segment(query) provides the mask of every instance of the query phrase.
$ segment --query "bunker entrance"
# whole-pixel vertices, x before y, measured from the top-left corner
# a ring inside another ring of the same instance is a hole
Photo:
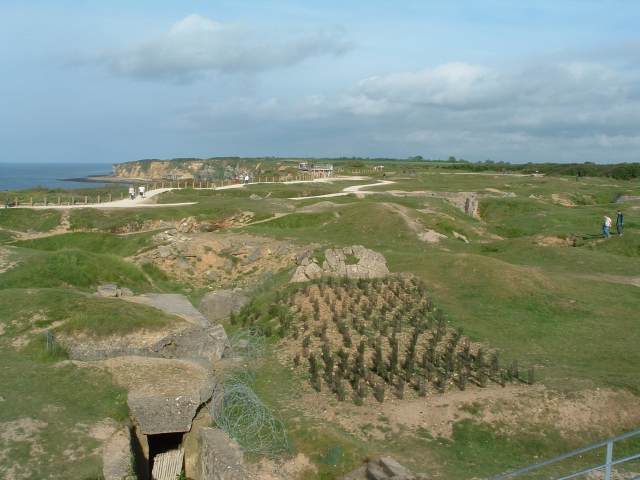
[[[154,480],[174,480],[178,474],[182,473],[183,463],[183,452],[182,448],[183,432],[177,432],[173,433],[168,433],[148,435],[147,437],[149,448],[149,471],[152,472],[151,478]]]

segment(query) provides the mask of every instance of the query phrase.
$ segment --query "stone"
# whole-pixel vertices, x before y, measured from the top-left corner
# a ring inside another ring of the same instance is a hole
[[[411,472],[394,459],[390,457],[380,457],[379,464],[385,472],[389,475],[393,477],[406,477],[411,476]]]
[[[256,194],[251,194],[249,198],[249,199],[254,200],[262,200],[262,197]]]
[[[245,261],[245,263],[250,263],[254,262],[262,257],[263,253],[261,248],[257,247],[248,255]]]
[[[122,427],[113,434],[104,444],[102,450],[103,474],[104,480],[122,480],[127,478],[133,470],[130,433],[128,427]]]
[[[208,270],[206,273],[206,277],[209,282],[214,282],[218,280],[218,275],[215,271],[211,270]]]
[[[179,316],[184,319],[196,325],[207,327],[211,325],[204,315],[193,306],[187,297],[181,294],[160,294],[150,293],[138,296],[124,297],[125,300],[136,303],[140,303],[152,306],[165,312],[170,314]]]
[[[373,462],[368,462],[366,470],[366,478],[369,480],[389,480],[390,477],[386,474],[384,470],[377,464]]]
[[[96,295],[102,297],[118,297],[118,288],[116,284],[102,284],[97,287]]]
[[[199,438],[200,442],[200,476],[199,480],[242,480],[247,478],[244,466],[243,454],[239,445],[229,437],[226,433],[219,429],[211,428],[201,428]]]
[[[128,288],[125,287],[120,289],[119,296],[123,297],[128,296],[132,296],[133,294],[132,290]]]
[[[190,431],[186,433],[183,437],[182,445],[184,449],[184,466],[186,478],[197,480],[200,478],[200,457],[199,438],[201,429],[210,427],[213,423],[213,419],[209,410],[210,404],[205,404],[200,409],[192,422],[192,427]]]
[[[152,347],[151,352],[166,358],[173,358],[190,359],[199,361],[203,361],[206,365],[211,366],[222,358],[230,350],[231,346],[226,333],[222,325],[216,325],[209,327],[196,327],[185,330],[169,335]]]
[[[190,430],[192,421],[200,407],[211,399],[216,383],[211,369],[188,360],[169,359],[130,356],[113,358],[94,363],[95,367],[107,369],[116,383],[128,390],[127,404],[135,427],[142,434],[147,435],[165,433],[186,432]]]
[[[200,312],[211,322],[218,322],[229,317],[233,313],[237,313],[243,306],[249,302],[249,297],[241,291],[231,290],[218,290],[207,293],[202,299],[199,306]]]
[[[314,279],[319,278],[322,276],[323,270],[315,263],[313,262],[308,265],[304,267],[304,272],[305,276],[309,279]]]
[[[172,250],[170,247],[164,245],[160,245],[157,249],[160,258],[161,258],[165,259],[170,257],[173,255]]]

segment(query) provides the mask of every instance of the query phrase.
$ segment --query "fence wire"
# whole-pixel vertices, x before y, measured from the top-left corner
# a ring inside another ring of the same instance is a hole
[[[276,418],[272,412],[260,399],[250,387],[252,377],[245,375],[237,375],[226,378],[222,398],[213,410],[213,417],[217,425],[232,438],[247,452],[274,457],[290,449],[285,427],[282,421]]]

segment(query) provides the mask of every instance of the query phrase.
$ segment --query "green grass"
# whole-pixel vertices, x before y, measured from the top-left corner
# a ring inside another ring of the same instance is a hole
[[[0,229],[0,244],[8,243],[12,242],[15,238],[15,236],[10,232],[3,230]]]
[[[120,286],[130,288],[135,291],[150,290],[151,285],[139,267],[122,259],[118,256],[109,254],[100,254],[79,250],[40,251],[21,249],[14,249],[14,254],[21,261],[16,267],[0,275],[0,289],[15,288],[47,288],[71,286],[87,290],[91,290],[101,283],[116,283]]]
[[[0,317],[12,320],[5,325],[6,334],[13,337],[26,334],[34,328],[47,329],[57,322],[61,325],[52,327],[54,332],[81,333],[97,337],[119,334],[125,334],[139,330],[151,330],[160,328],[180,320],[151,307],[117,299],[94,297],[74,290],[58,288],[50,289],[30,289],[0,289]]]
[[[0,227],[5,229],[21,231],[29,231],[44,232],[52,229],[59,225],[61,217],[61,213],[56,210],[41,210],[19,209],[0,209]]]
[[[15,243],[16,246],[25,248],[48,251],[56,251],[66,249],[76,249],[94,253],[107,254],[111,254],[121,256],[131,256],[153,245],[151,238],[154,233],[145,233],[133,235],[119,236],[111,234],[95,232],[74,232],[70,233],[46,237],[32,240],[20,241]]]
[[[94,304],[92,299],[64,290],[50,291],[0,290],[0,323],[6,331],[0,337],[0,377],[1,393],[0,423],[4,432],[14,422],[37,422],[38,427],[33,433],[23,429],[24,435],[0,439],[0,449],[5,455],[0,457],[0,478],[70,478],[79,479],[100,478],[102,471],[102,461],[96,449],[99,443],[88,434],[88,427],[108,416],[122,422],[127,417],[126,392],[112,384],[110,376],[97,370],[59,363],[65,353],[47,354],[43,335],[30,332],[74,311],[92,310],[106,316],[109,312],[100,304]],[[11,345],[11,339],[20,336],[27,336],[31,343],[21,349]],[[69,460],[70,451],[77,458]],[[35,313],[40,315],[33,319]]]

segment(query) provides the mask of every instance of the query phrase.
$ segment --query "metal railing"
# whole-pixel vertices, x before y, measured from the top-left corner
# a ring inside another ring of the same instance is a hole
[[[516,478],[541,469],[595,450],[606,446],[604,463],[574,472],[570,474],[559,477],[552,477],[556,480],[567,480],[581,477],[593,472],[604,471],[604,480],[612,480],[612,475],[613,467],[635,460],[640,459],[640,447],[637,453],[618,459],[614,459],[614,445],[618,442],[634,437],[640,437],[640,429],[638,429],[586,447],[581,448],[554,458],[513,471],[494,476],[489,480],[503,480]],[[639,480],[640,476],[636,476],[633,480]]]

